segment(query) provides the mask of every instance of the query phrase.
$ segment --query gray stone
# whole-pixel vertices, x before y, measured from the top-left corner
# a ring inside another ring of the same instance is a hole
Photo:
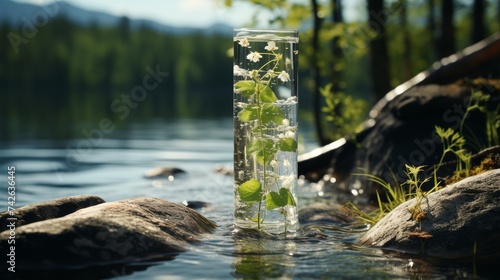
[[[80,209],[106,202],[101,198],[96,196],[86,195],[78,195],[76,196],[72,196],[55,199],[47,202],[43,202],[29,205],[16,209],[13,214],[16,219],[17,217],[16,224],[17,227],[27,224],[39,221],[61,217],[74,212]],[[11,213],[7,212],[0,213],[0,228],[5,230],[7,223],[7,218],[12,217]]]
[[[500,263],[500,169],[496,169],[463,180],[428,195],[421,203],[422,210],[427,217],[419,221],[413,219],[410,210],[416,203],[415,198],[402,204],[392,211],[359,238],[358,245],[378,247],[404,252],[448,259],[466,259],[475,257],[479,261],[489,263]],[[476,245],[476,253],[473,252]]]
[[[188,242],[195,242],[200,235],[212,232],[217,225],[195,211],[185,206],[154,198],[136,198],[134,199],[104,203],[79,210],[66,216],[32,223],[17,227],[15,231],[15,241],[17,261],[16,266],[20,268],[41,269],[60,267],[66,268],[73,267],[83,267],[93,265],[106,265],[133,261],[162,260],[174,258],[175,254],[183,251]],[[7,252],[10,231],[5,231],[0,234],[0,251]]]
[[[144,177],[150,179],[161,178],[165,177],[167,178],[171,176],[175,176],[186,173],[187,172],[179,168],[173,167],[158,167],[149,170],[145,173]]]

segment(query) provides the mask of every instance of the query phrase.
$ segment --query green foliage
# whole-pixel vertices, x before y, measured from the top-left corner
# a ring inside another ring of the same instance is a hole
[[[279,150],[286,152],[293,152],[297,151],[298,145],[297,147],[297,142],[292,138],[280,138],[278,141],[277,146]]]
[[[259,181],[255,179],[251,179],[246,182],[240,185],[238,189],[239,197],[240,195],[241,200],[247,203],[252,204],[261,200],[262,200],[262,190],[260,181]]]
[[[468,105],[461,122],[460,127],[460,134],[465,136],[465,129],[471,137],[471,142],[474,141],[475,148],[479,150],[484,148],[489,147],[500,144],[498,129],[500,126],[500,105],[494,110],[489,110],[485,104],[490,100],[490,95],[485,94],[481,91],[473,91],[471,94]],[[479,143],[474,137],[473,133],[470,133],[471,129],[465,125],[465,121],[472,111],[475,111],[476,109],[486,115],[486,128],[487,143]]]
[[[255,120],[257,120],[259,117],[259,110],[258,106],[254,105],[246,105],[243,109],[243,110],[238,113],[238,117],[241,121],[245,122],[249,122]]]
[[[255,90],[255,82],[250,80],[241,80],[243,81],[238,81],[234,86],[234,91],[239,93],[243,96],[248,98],[249,97],[254,94]]]
[[[378,208],[368,213],[360,209],[354,203],[348,203],[347,207],[363,222],[368,224],[373,225],[383,218],[387,214],[401,204],[411,199],[415,198],[415,203],[409,210],[413,219],[418,220],[424,217],[420,214],[426,215],[422,213],[421,205],[422,201],[428,194],[437,190],[437,185],[428,192],[422,192],[422,185],[431,178],[426,178],[422,181],[419,177],[420,172],[423,170],[423,166],[415,167],[416,166],[405,165],[407,179],[404,183],[392,185],[391,184],[376,176],[369,174],[353,174],[359,176],[367,176],[369,180],[376,183],[382,187],[385,193],[385,198],[384,202],[377,191]]]
[[[282,110],[277,106],[273,104],[268,103],[264,103],[262,106],[260,115],[262,124],[264,125],[268,125],[272,123],[279,124],[281,124],[284,118],[284,114]]]
[[[275,155],[278,150],[276,146],[275,147],[275,142],[271,139],[257,139],[253,142],[248,144],[247,149],[247,154],[254,156],[259,164],[263,165],[267,165],[270,161]]]
[[[446,183],[456,182],[464,178],[483,172],[495,165],[490,158],[486,158],[479,166],[472,168],[471,162],[472,154],[465,148],[467,141],[463,134],[466,119],[472,111],[478,110],[486,115],[486,125],[485,129],[487,133],[488,143],[497,145],[495,141],[498,137],[498,130],[500,126],[498,106],[494,111],[488,110],[486,103],[491,97],[479,91],[474,91],[471,95],[467,108],[460,125],[460,133],[451,128],[443,128],[439,126],[435,126],[435,131],[443,144],[442,153],[439,161],[434,167],[433,175],[434,179],[434,185],[432,189],[426,193],[422,191],[422,185],[427,182],[431,178],[420,179],[418,174],[422,171],[423,166],[416,167],[406,165],[406,175],[408,179],[404,183],[393,186],[378,177],[368,174],[368,179],[382,186],[386,194],[386,202],[382,202],[377,191],[377,195],[379,208],[371,213],[367,213],[361,210],[355,205],[351,203],[348,206],[358,218],[362,221],[373,225],[396,207],[411,198],[415,198],[415,204],[409,209],[412,214],[412,219],[419,220],[425,218],[425,214],[420,207],[427,194],[437,190],[441,182],[438,182],[437,174],[444,162],[445,158],[449,155],[454,155],[456,159],[455,171],[453,175],[448,179]]]
[[[266,208],[270,210],[285,206],[287,205],[296,206],[296,203],[293,197],[293,196],[289,190],[285,188],[281,188],[280,187],[279,192],[276,192],[272,191],[267,194],[266,199]]]
[[[301,30],[300,61],[302,92],[315,92],[315,86],[326,88],[333,84],[333,90],[323,90],[323,113],[325,126],[334,130],[328,137],[334,139],[354,131],[363,118],[367,115],[368,108],[351,101],[337,101],[335,112],[331,110],[332,101],[348,98],[364,100],[370,103],[377,101],[370,94],[369,61],[368,52],[371,39],[375,38],[378,22],[367,22],[363,16],[365,11],[358,13],[358,18],[352,21],[335,22],[332,19],[335,1],[315,1],[319,6],[316,16],[313,12],[311,1],[289,1],[240,0],[252,4],[258,8],[255,16],[264,11],[271,27],[295,28]],[[427,69],[440,58],[436,53],[435,33],[430,31],[429,22],[429,3],[425,1],[386,1],[383,15],[388,19],[385,24],[391,79],[391,84],[394,88],[419,73]],[[472,4],[457,5],[455,22],[456,50],[462,49],[471,44],[470,37],[472,26]],[[497,10],[492,1],[486,1],[485,21],[486,34],[490,34],[498,30]],[[315,15],[320,21],[318,48],[313,50],[313,27],[312,20]],[[347,119],[341,110],[353,110],[352,115],[361,116],[356,121],[342,122]],[[319,81],[315,81],[311,70],[317,66],[319,71]],[[255,25],[257,21],[255,17],[247,25]],[[229,8],[235,1],[225,1]],[[362,10],[365,3],[360,3],[357,9]],[[334,131],[341,125],[343,133]],[[438,3],[435,3],[434,12],[438,9]],[[352,102],[356,106],[344,105]],[[309,102],[303,98],[301,102]],[[407,5],[404,10],[401,5]]]
[[[438,136],[441,140],[443,145],[443,152],[441,157],[435,169],[434,175],[434,184],[437,184],[437,170],[439,170],[446,156],[450,153],[455,154],[457,159],[457,163],[456,172],[460,173],[465,172],[466,176],[469,176],[471,166],[470,161],[471,157],[471,153],[466,150],[464,146],[466,142],[465,138],[459,133],[454,131],[452,128],[444,129],[438,126],[435,127]]]
[[[487,145],[490,146],[495,146],[500,145],[500,137],[498,131],[500,127],[500,105],[499,105],[493,110],[495,111],[491,110],[486,111],[486,123]]]
[[[324,112],[326,121],[330,124],[329,137],[331,139],[338,139],[345,136],[350,133],[357,132],[356,127],[365,119],[369,104],[364,99],[357,99],[351,96],[348,96],[341,92],[333,93],[332,88],[333,84],[329,83],[324,88],[320,88],[320,92],[324,98],[325,102],[325,106],[321,109]]]
[[[421,206],[422,201],[428,193],[432,193],[433,191],[437,190],[438,186],[439,185],[435,185],[430,191],[426,193],[422,191],[423,184],[429,181],[431,177],[428,177],[423,180],[419,179],[419,173],[423,170],[424,166],[418,166],[418,167],[406,165],[406,169],[407,181],[402,184],[407,185],[407,189],[406,193],[409,198],[415,198],[415,203],[409,210],[412,215],[412,219],[416,220],[420,220],[420,217],[425,217],[425,213],[422,211]]]
[[[480,91],[472,91],[467,108],[460,124],[460,132],[456,132],[450,128],[446,129],[436,126],[436,132],[443,144],[443,153],[438,163],[435,168],[434,177],[434,184],[437,184],[437,172],[440,168],[447,154],[455,154],[457,163],[455,171],[452,177],[448,179],[448,182],[455,182],[467,177],[471,176],[472,167],[471,162],[472,153],[466,149],[466,143],[474,143],[472,146],[479,150],[499,144],[499,139],[498,130],[500,126],[500,105],[494,110],[489,110],[486,105],[491,96]],[[485,129],[487,141],[486,145],[479,142],[473,133],[471,133],[472,130],[465,125],[465,121],[473,110],[478,110],[484,114],[486,118],[486,124]],[[468,142],[464,135],[467,128]]]

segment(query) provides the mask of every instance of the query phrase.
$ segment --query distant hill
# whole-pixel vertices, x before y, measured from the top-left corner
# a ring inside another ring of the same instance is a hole
[[[8,0],[0,0],[0,24],[6,22],[12,25],[25,25],[27,20],[33,24],[43,24],[45,20],[59,16],[63,16],[75,23],[84,26],[95,24],[101,26],[112,26],[117,25],[120,21],[121,17],[102,12],[87,10],[74,6],[67,2],[61,1],[42,6],[32,4],[15,2]],[[216,33],[230,36],[232,33],[232,27],[220,23],[209,26],[206,28],[179,27],[162,24],[151,20],[143,19],[133,19],[129,18],[130,27],[133,31],[144,26],[161,32],[173,34],[187,34],[199,32],[206,34]]]

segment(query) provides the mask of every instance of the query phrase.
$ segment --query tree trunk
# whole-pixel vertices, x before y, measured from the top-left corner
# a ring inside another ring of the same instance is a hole
[[[439,49],[439,54],[440,58],[448,56],[456,52],[455,47],[455,39],[453,17],[454,19],[454,4],[453,0],[442,0],[441,13],[442,22],[441,23],[441,29]]]
[[[320,88],[321,79],[319,65],[318,66],[319,44],[319,32],[321,28],[322,22],[321,18],[318,15],[319,8],[318,4],[316,0],[311,0],[313,17],[313,24],[312,51],[313,49],[312,61],[313,89],[314,97],[313,102],[314,110],[314,119],[316,130],[317,135],[320,145],[325,145],[330,142],[325,136],[323,127],[322,122],[322,108]]]
[[[342,81],[341,74],[342,74],[338,67],[336,67],[336,64],[339,60],[342,54],[342,51],[339,45],[339,38],[335,37],[332,41],[331,46],[331,50],[333,61],[331,78],[332,86],[332,93],[335,93],[341,90],[340,82]],[[343,22],[342,7],[341,0],[331,0],[332,8],[332,22],[335,24],[340,24]]]
[[[387,11],[384,10],[384,0],[367,0],[367,5],[369,17],[369,26],[377,35],[369,42],[370,50],[370,70],[373,86],[373,90],[376,100],[379,100],[384,97],[386,93],[390,91],[391,87],[390,84],[389,61],[386,38]]]
[[[433,0],[428,0],[428,20],[427,24],[430,35],[430,44],[431,48],[429,52],[429,56],[428,59],[430,63],[431,63],[436,60],[436,53],[438,53],[439,47],[436,31],[436,24],[435,1]]]
[[[401,16],[400,20],[401,24],[401,29],[403,33],[403,81],[410,79],[413,75],[412,71],[413,67],[411,57],[411,43],[409,31],[408,27],[407,12],[407,4],[405,0],[400,0],[399,3],[401,6]]]
[[[471,38],[471,43],[475,43],[481,41],[485,36],[485,27],[484,23],[485,7],[485,1],[483,0],[474,0],[473,7],[473,24]]]

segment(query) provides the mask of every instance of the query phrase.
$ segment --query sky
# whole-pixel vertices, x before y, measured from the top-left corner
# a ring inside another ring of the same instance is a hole
[[[86,9],[104,12],[119,16],[125,15],[131,18],[146,19],[150,19],[165,24],[178,26],[203,27],[220,22],[236,27],[243,26],[250,21],[253,14],[253,7],[249,4],[238,1],[234,1],[234,7],[230,8],[225,7],[222,0],[119,0],[64,0],[75,6]],[[38,4],[46,4],[55,2],[55,0],[14,0],[20,2]]]
[[[233,7],[229,8],[225,7],[222,0],[65,0],[65,1],[82,8],[109,13],[114,15],[142,19],[150,19],[168,25],[194,27],[205,27],[215,23],[225,23],[235,28],[244,26],[249,23],[255,12],[255,8],[250,4],[245,1],[233,1]],[[37,4],[46,4],[55,2],[55,0],[16,0],[14,1]],[[347,7],[345,17],[350,17],[349,12],[353,10]],[[344,1],[345,5],[352,5],[353,2],[359,1]],[[266,21],[264,16],[259,27],[263,27]]]

